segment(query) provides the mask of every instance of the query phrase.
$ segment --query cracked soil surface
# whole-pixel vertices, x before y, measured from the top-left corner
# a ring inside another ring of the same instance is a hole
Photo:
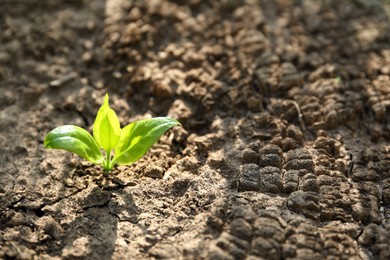
[[[0,0],[0,259],[390,259],[390,25],[387,2],[376,0],[325,1],[259,0],[183,0],[177,1],[83,0]],[[110,103],[124,125],[138,119],[154,116],[171,116],[183,124],[167,132],[141,160],[131,165],[118,167],[110,174],[102,174],[101,167],[90,164],[67,152],[43,149],[43,140],[48,131],[60,125],[73,124],[91,130],[95,115],[107,91],[110,95]]]

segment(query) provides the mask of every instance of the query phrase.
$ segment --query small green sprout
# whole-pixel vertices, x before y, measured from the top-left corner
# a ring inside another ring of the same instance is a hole
[[[335,85],[336,84],[342,83],[340,82],[342,81],[341,77],[338,76],[334,78]]]
[[[71,125],[66,125],[58,127],[48,133],[45,138],[44,143],[45,148],[62,149],[74,153],[95,164],[103,165],[104,171],[111,171],[116,164],[121,165],[125,165],[139,160],[160,137],[169,129],[177,125],[181,125],[177,120],[166,117],[159,117],[141,120],[133,122],[121,129],[119,120],[114,110],[109,107],[109,97],[107,93],[103,104],[99,110],[96,117],[93,128],[93,136],[87,131],[77,126]],[[101,149],[105,151],[105,156],[102,155]],[[112,151],[114,151],[114,155],[112,158]]]

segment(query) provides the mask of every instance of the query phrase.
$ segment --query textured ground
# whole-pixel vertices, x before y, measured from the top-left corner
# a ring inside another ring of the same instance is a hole
[[[379,1],[314,1],[199,0],[165,1],[96,0],[92,1],[0,0],[0,259],[143,259],[148,258],[201,259],[390,259],[390,24],[387,4]],[[119,167],[111,174],[101,174],[102,170],[67,152],[43,149],[43,138],[49,130],[64,124],[78,125],[90,130],[96,113],[107,91],[110,95],[112,108],[117,111],[123,126],[136,119],[154,116],[170,116],[178,119],[184,126],[169,130],[144,158],[132,165]]]

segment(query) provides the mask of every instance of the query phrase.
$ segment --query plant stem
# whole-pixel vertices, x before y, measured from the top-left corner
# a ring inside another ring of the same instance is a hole
[[[112,169],[111,160],[111,156],[110,151],[106,151],[106,160],[104,162],[103,167],[104,171],[110,172]]]
[[[117,159],[114,155],[114,157],[111,161],[111,164],[108,166],[112,169],[113,168],[116,162],[116,158]]]

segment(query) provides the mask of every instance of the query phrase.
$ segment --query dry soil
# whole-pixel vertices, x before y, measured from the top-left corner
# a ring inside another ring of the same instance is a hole
[[[340,259],[390,259],[390,26],[387,1],[245,0],[132,1],[128,0],[0,0],[0,259]],[[68,152],[44,149],[43,140],[48,131],[60,125],[73,124],[91,130],[95,115],[107,91],[123,126],[135,120],[155,116],[170,116],[178,119],[184,127],[174,127],[139,161],[129,166],[118,167],[111,174],[103,174],[101,169]]]

